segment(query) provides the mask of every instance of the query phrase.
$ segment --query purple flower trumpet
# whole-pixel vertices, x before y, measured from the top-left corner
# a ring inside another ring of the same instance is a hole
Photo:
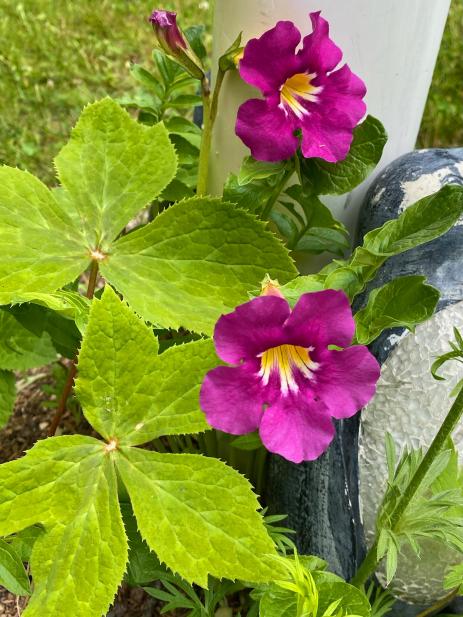
[[[149,19],[152,25],[160,47],[164,52],[187,70],[194,78],[201,79],[204,77],[204,71],[201,62],[194,52],[183,34],[177,24],[177,16],[175,12],[160,10],[154,10]]]
[[[332,418],[340,419],[352,416],[373,397],[380,372],[379,364],[365,346],[349,346],[354,336],[355,325],[348,298],[342,291],[326,290],[302,295],[293,310],[275,286],[270,285],[264,295],[237,307],[232,313],[222,316],[216,324],[214,338],[217,354],[228,366],[219,366],[208,372],[202,385],[200,396],[200,404],[210,426],[238,436],[258,429],[263,443],[268,450],[296,463],[317,458],[327,449],[335,434]]]
[[[314,31],[303,39],[301,48],[296,51],[301,39],[301,33],[291,21],[279,21],[275,27],[247,43],[239,67],[241,78],[261,91],[265,98],[248,100],[239,108],[235,132],[251,150],[252,155],[256,160],[279,161],[293,157],[300,144],[303,156],[307,158],[318,157],[330,162],[337,162],[345,158],[351,145],[354,129],[367,111],[363,98],[367,92],[363,81],[352,72],[347,65],[335,70],[342,57],[342,52],[329,37],[329,23],[316,12],[310,14]]]

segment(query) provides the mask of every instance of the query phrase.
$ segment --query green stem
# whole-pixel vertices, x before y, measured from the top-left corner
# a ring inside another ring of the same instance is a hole
[[[201,85],[203,105],[203,130],[199,158],[197,191],[197,195],[204,195],[207,191],[209,168],[209,163],[213,131],[214,124],[217,116],[219,97],[225,73],[218,68],[215,83],[214,90],[211,98],[210,84],[206,76],[202,80]]]
[[[299,182],[302,187],[303,184],[303,180],[302,175],[300,162],[299,157],[297,152],[294,156],[294,160],[295,168],[298,178]]]
[[[419,489],[425,477],[434,461],[451,435],[460,420],[463,413],[463,388],[457,396],[446,417],[419,466],[410,481],[401,498],[398,502],[390,517],[390,528],[393,533],[401,520],[402,516]],[[378,538],[369,550],[363,562],[350,583],[358,587],[364,584],[375,571],[379,561],[377,557]]]
[[[430,617],[437,614],[451,602],[455,598],[459,595],[459,589],[457,588],[420,613],[415,617]]]
[[[268,220],[270,214],[272,209],[286,185],[289,179],[294,172],[294,168],[291,167],[284,172],[282,178],[273,191],[262,212],[261,217],[262,220]]]

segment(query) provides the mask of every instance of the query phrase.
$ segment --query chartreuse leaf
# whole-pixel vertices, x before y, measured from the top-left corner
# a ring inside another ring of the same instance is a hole
[[[431,317],[436,307],[440,295],[437,289],[425,283],[425,277],[419,276],[405,276],[398,278],[371,292],[366,306],[355,314],[356,329],[356,341],[360,344],[366,345],[378,337],[384,329],[396,327],[405,327],[414,332],[415,326]]]
[[[81,115],[68,143],[54,159],[60,180],[72,200],[74,207],[79,213],[83,229],[88,240],[97,244],[105,250],[108,244],[138,212],[157,196],[175,175],[177,166],[175,151],[169,140],[167,131],[161,123],[150,127],[137,123],[113,100],[107,98],[86,107]]]
[[[10,302],[13,305],[27,303],[33,303],[50,309],[68,319],[75,321],[78,326],[85,324],[88,318],[88,313],[90,302],[86,297],[76,292],[62,290],[50,293],[24,293],[17,297],[12,296]]]
[[[15,550],[6,542],[0,539],[0,584],[12,593],[18,595],[29,595],[31,591],[30,586],[30,582],[21,559]]]
[[[371,116],[367,117],[354,131],[354,138],[349,153],[345,159],[337,163],[330,163],[318,158],[312,158],[306,159],[301,156],[301,170],[306,188],[315,195],[342,194],[349,192],[369,176],[381,158],[382,152],[387,140],[385,129],[377,119]]]
[[[117,482],[113,462],[108,455],[103,454],[103,444],[100,444],[100,459],[91,472],[86,474],[86,483],[81,492],[81,501],[74,510],[72,518],[66,522],[58,521],[36,540],[32,553],[31,565],[34,578],[34,593],[23,617],[61,617],[66,614],[81,617],[98,616],[106,613],[122,579],[127,563],[128,547],[117,496]]]
[[[34,538],[31,559],[34,591],[24,617],[61,617],[64,613],[82,617],[98,617],[106,612],[123,576],[127,559],[127,541],[119,508],[115,464],[131,500],[138,527],[147,543],[160,559],[186,579],[206,586],[209,575],[262,582],[270,580],[278,570],[275,547],[257,510],[259,504],[248,481],[237,472],[220,461],[196,455],[160,454],[123,445],[126,426],[128,443],[136,443],[162,431],[173,432],[196,424],[200,366],[202,350],[207,350],[207,341],[177,347],[157,357],[156,340],[148,329],[108,287],[100,300],[93,301],[79,368],[83,374],[79,390],[88,408],[87,416],[99,431],[108,434],[107,444],[89,437],[67,436],[39,441],[23,458],[0,466],[0,535],[10,536],[39,524],[44,531]],[[100,386],[115,399],[114,419],[105,417],[106,409],[98,406],[93,388],[92,371],[109,383]],[[149,429],[143,436],[142,428],[129,429],[137,420],[148,423]],[[122,396],[127,396],[134,409],[122,407]],[[128,386],[129,380],[142,386],[140,392]],[[157,360],[154,375],[149,372],[153,356]],[[147,394],[145,406],[141,395],[145,389]],[[160,392],[152,390],[151,379]],[[178,391],[188,393],[179,397]]]
[[[117,437],[121,444],[137,445],[162,435],[200,432],[209,428],[199,407],[199,389],[206,372],[218,364],[212,341],[204,340],[173,347],[158,356],[158,343],[151,330],[116,295],[110,287],[106,287],[101,300],[93,300],[85,339],[79,356],[77,392],[87,418],[97,431],[107,439]]]
[[[240,474],[217,459],[187,454],[163,454],[125,447],[117,452],[116,462],[118,470],[130,496],[141,534],[148,544],[168,567],[190,582],[195,582],[206,588],[208,575],[232,579],[239,578],[254,582],[269,581],[278,571],[271,556],[275,554],[274,546],[262,523],[262,517],[255,511],[259,506],[256,496],[252,492],[250,485]]]
[[[73,280],[87,267],[90,258],[81,232],[45,185],[27,172],[5,166],[0,168],[0,304],[8,304],[12,298],[22,293],[38,292],[43,293],[52,292]]]
[[[352,298],[363,290],[367,282],[373,279],[378,270],[388,258],[430,241],[442,235],[452,227],[463,214],[463,188],[456,185],[446,185],[436,193],[420,200],[406,209],[398,218],[389,221],[379,228],[365,234],[363,245],[357,248],[349,260],[343,261],[335,261],[316,275],[303,276],[287,285],[291,292],[296,287],[300,293],[313,290],[314,280],[318,282],[323,281],[324,288],[343,289]],[[283,286],[282,293],[287,290]]]
[[[151,223],[116,241],[108,258],[101,265],[102,274],[120,291],[131,306],[146,319],[163,327],[177,329],[181,326],[199,332],[211,333],[220,314],[247,300],[249,290],[257,288],[267,272],[284,284],[296,275],[296,270],[286,250],[271,232],[266,231],[263,223],[232,205],[213,198],[193,198],[179,203],[166,210]]]
[[[0,428],[3,428],[8,421],[13,411],[16,396],[15,377],[13,372],[5,370],[0,370]]]
[[[46,331],[42,331],[35,333],[28,329],[9,311],[5,309],[0,309],[0,369],[15,370],[24,370],[49,363],[56,359],[57,355],[50,336]]]
[[[0,536],[9,535],[39,522],[47,525],[74,515],[73,511],[79,502],[79,494],[81,483],[86,480],[84,471],[91,472],[99,463],[104,444],[92,438],[80,436],[63,436],[39,441],[24,457],[0,466]]]

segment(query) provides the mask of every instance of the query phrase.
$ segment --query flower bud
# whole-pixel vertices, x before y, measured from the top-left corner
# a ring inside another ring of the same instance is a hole
[[[271,279],[267,273],[261,284],[261,296],[274,296],[284,298],[284,296],[280,290],[280,285],[277,279]]]
[[[204,76],[204,71],[201,62],[192,49],[186,38],[178,26],[176,21],[177,17],[175,12],[160,10],[154,10],[149,18],[160,47],[165,53],[183,67],[194,77],[201,80]]]

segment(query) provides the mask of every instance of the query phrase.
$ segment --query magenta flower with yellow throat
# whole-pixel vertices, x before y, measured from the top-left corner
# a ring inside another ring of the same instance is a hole
[[[340,419],[352,416],[373,397],[380,372],[378,362],[364,345],[350,346],[354,335],[355,324],[348,298],[343,291],[327,290],[302,295],[292,310],[276,286],[268,285],[263,295],[237,307],[232,313],[220,317],[215,327],[214,340],[217,354],[228,366],[215,367],[205,376],[200,395],[200,404],[209,424],[217,429],[237,436],[258,430],[263,443],[268,450],[296,463],[317,458],[327,449],[335,434],[332,418]]]
[[[316,157],[331,162],[338,162],[347,156],[353,137],[353,130],[365,114],[366,108],[363,98],[366,93],[365,83],[345,65],[335,71],[342,58],[342,52],[329,37],[329,26],[327,21],[320,16],[320,12],[310,13],[313,31],[303,39],[301,48],[297,50],[302,36],[292,21],[281,21],[259,38],[252,39],[247,44],[239,64],[240,75],[244,80],[261,91],[265,98],[248,100],[239,108],[236,125],[236,133],[250,149],[253,157],[258,160],[269,161],[284,160],[294,156],[300,144],[303,156],[307,158]]]

